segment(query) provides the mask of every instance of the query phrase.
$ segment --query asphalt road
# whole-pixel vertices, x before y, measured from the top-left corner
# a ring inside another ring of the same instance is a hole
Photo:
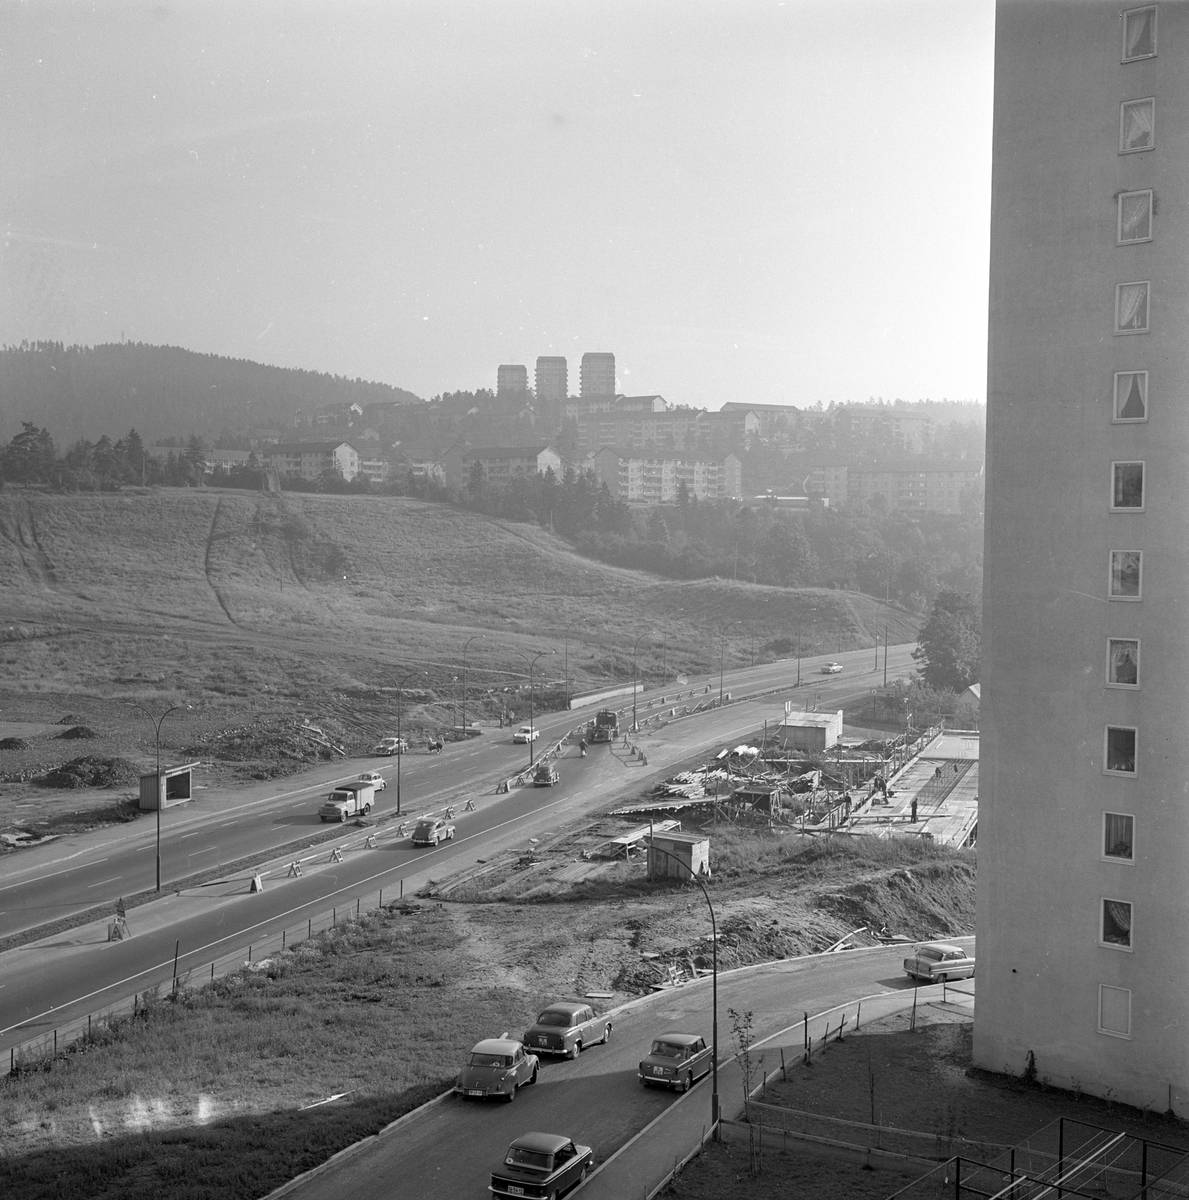
[[[301,878],[285,878],[283,865],[266,874],[265,892],[247,896],[247,877],[232,878],[131,910],[132,940],[108,944],[94,926],[0,955],[0,1049],[19,1043],[76,1015],[94,1011],[171,974],[175,947],[180,946],[180,973],[359,895],[441,876],[503,846],[515,845],[552,824],[639,788],[644,778],[708,745],[738,739],[781,712],[783,695],[737,704],[669,724],[662,733],[639,735],[650,757],[649,768],[613,749],[597,747],[583,760],[572,749],[562,763],[559,786],[491,795],[492,782],[527,765],[527,747],[488,736],[452,747],[441,755],[410,755],[401,766],[404,807],[425,810],[477,793],[480,779],[488,785],[475,813],[457,813],[457,840],[434,849],[416,849],[385,825],[374,850],[361,847],[361,831],[351,828],[343,863],[326,863],[330,846],[321,847]],[[26,927],[72,906],[77,910],[152,885],[154,833],[151,825],[87,835],[23,852],[0,886],[0,930]],[[300,789],[257,789],[204,798],[202,813],[166,813],[162,855],[180,875],[189,874],[207,842],[215,848],[212,865],[289,842],[303,833],[322,830],[315,811],[329,780],[347,777],[378,761],[370,759],[307,774]],[[820,659],[803,663],[803,678],[813,685],[789,692],[799,706],[809,695],[828,707],[875,685],[867,650],[838,656],[848,669],[840,676],[812,675]],[[789,662],[734,673],[726,682],[736,699],[791,682]],[[543,747],[590,713],[551,714],[538,719]],[[911,646],[893,648],[889,671],[899,674],[909,667]],[[381,770],[392,779],[396,764],[385,759]],[[642,718],[650,694],[637,703]]]
[[[485,1194],[490,1172],[514,1137],[529,1131],[557,1132],[594,1147],[596,1164],[604,1161],[673,1102],[676,1094],[641,1086],[635,1069],[656,1035],[670,1029],[712,1036],[712,993],[709,979],[674,991],[656,994],[618,1014],[611,1043],[586,1050],[577,1061],[545,1061],[537,1085],[523,1087],[513,1104],[452,1097],[427,1109],[284,1191],[299,1200],[405,1200],[444,1200]],[[821,956],[733,972],[719,978],[719,1061],[736,1053],[728,1009],[751,1013],[755,1040],[778,1033],[801,1018],[862,997],[911,989],[900,968],[904,947]],[[689,1102],[704,1105],[706,1124],[710,1122],[711,1078],[697,1084]],[[780,1064],[777,1051],[757,1051],[757,1072]],[[741,1094],[723,1098],[726,1112],[741,1102]],[[476,1039],[493,1031],[476,1030]]]

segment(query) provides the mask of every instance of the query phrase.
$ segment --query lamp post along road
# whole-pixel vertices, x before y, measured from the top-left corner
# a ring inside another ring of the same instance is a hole
[[[571,698],[570,687],[570,679],[568,669],[568,640],[570,630],[575,623],[581,622],[585,622],[587,618],[576,618],[568,623],[565,630],[564,641],[564,655],[565,659],[564,664],[565,684],[566,706],[568,711],[570,707]]]
[[[520,653],[519,656],[529,661],[530,697],[530,707],[529,734],[527,739],[529,748],[529,768],[534,765],[534,739],[536,735],[534,713],[534,697],[533,672],[536,662],[539,658],[556,652],[551,650],[539,652],[530,658],[527,654]]]
[[[651,636],[651,631],[646,631],[637,638],[633,647],[633,709],[632,732],[638,731],[637,710],[637,697],[639,689],[637,675],[637,652],[640,641],[647,637]]]
[[[738,621],[731,621],[724,624],[720,632],[720,687],[719,706],[721,707],[724,702],[724,669],[725,647],[725,636],[726,630],[736,624],[741,623]]]
[[[155,804],[156,812],[156,891],[161,892],[161,810],[163,802],[161,782],[160,735],[161,725],[167,716],[185,706],[173,705],[157,718],[139,703],[132,706],[146,715],[155,726],[156,762],[155,782],[156,786]]]
[[[468,638],[463,647],[463,683],[462,706],[462,726],[465,738],[466,728],[467,675],[467,667],[466,663],[467,649],[472,641],[479,639],[484,638],[485,634],[479,634]]]
[[[397,684],[398,697],[397,767],[396,782],[396,815],[401,815],[401,761],[403,757],[402,718],[402,711],[403,689],[406,682],[416,676],[428,677],[428,672],[423,670],[414,670],[405,675]]]

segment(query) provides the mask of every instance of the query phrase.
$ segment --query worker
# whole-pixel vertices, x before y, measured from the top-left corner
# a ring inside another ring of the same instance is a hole
[[[913,797],[911,804],[911,822],[915,823],[917,821],[918,813],[918,803],[917,798]]]

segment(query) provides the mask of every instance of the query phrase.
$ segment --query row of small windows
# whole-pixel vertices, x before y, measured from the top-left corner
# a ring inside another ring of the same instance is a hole
[[[1154,197],[1151,188],[1118,195],[1117,243],[1123,245],[1151,241],[1153,236]],[[1155,99],[1150,97],[1121,103],[1119,153],[1135,153],[1155,148]],[[1115,334],[1148,333],[1150,326],[1150,281],[1117,284],[1115,299]],[[1128,63],[1156,56],[1157,10],[1153,5],[1124,12],[1121,62]],[[1119,423],[1146,421],[1148,413],[1148,373],[1144,371],[1116,372],[1112,421]],[[1140,644],[1138,638],[1107,638],[1106,686],[1134,689],[1140,685]],[[1138,729],[1129,726],[1109,725],[1105,727],[1103,768],[1106,773],[1130,778],[1136,775]],[[1130,1039],[1132,990],[1100,983],[1098,1001],[1098,1033]],[[1132,902],[1104,896],[1099,911],[1099,943],[1105,947],[1131,951],[1133,935]],[[1113,600],[1141,599],[1142,551],[1110,551],[1108,596]],[[1134,863],[1134,815],[1107,811],[1103,815],[1101,854],[1105,860],[1127,864]],[[1141,461],[1112,463],[1112,511],[1142,511],[1144,504],[1144,465]]]

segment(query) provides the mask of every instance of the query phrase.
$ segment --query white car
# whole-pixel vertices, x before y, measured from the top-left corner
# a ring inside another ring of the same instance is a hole
[[[386,786],[386,781],[383,775],[378,771],[367,771],[360,773],[357,777],[357,782],[371,784],[377,792],[384,790]]]
[[[531,725],[521,725],[514,733],[512,739],[514,743],[520,743],[525,744],[535,740],[540,736],[540,731]]]
[[[372,754],[382,756],[390,756],[404,753],[409,749],[405,738],[385,737],[374,748]]]
[[[831,675],[843,672],[843,665],[836,662],[829,662],[821,667],[821,673]]]

